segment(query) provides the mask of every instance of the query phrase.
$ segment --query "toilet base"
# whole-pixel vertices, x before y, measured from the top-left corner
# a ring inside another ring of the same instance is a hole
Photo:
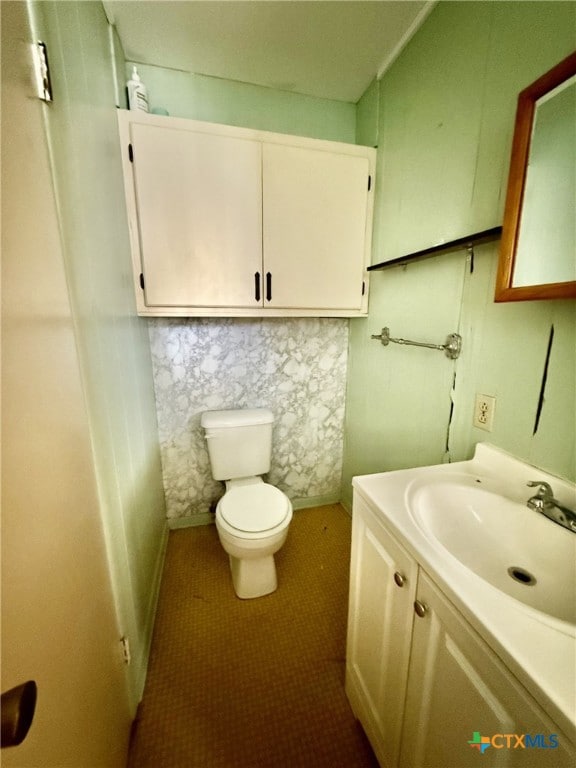
[[[257,558],[239,558],[229,555],[229,559],[233,585],[236,595],[242,599],[250,599],[260,597],[274,592],[277,588],[277,580],[276,569],[273,554]]]

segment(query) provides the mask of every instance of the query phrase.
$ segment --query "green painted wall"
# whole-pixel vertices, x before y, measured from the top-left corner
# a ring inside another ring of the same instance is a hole
[[[133,664],[127,668],[134,708],[142,693],[167,533],[147,323],[136,316],[118,136],[113,61],[107,20],[101,2],[32,2],[37,38],[47,41],[55,101],[45,111],[69,291],[88,412],[101,509],[121,635],[129,636]]]
[[[356,106],[356,143],[365,146],[376,147],[378,143],[378,126],[379,108],[380,86],[379,82],[375,79],[365,92],[359,101]]]
[[[355,133],[356,109],[354,104],[319,98],[268,88],[159,67],[138,64],[138,71],[148,90],[150,109],[165,108],[171,116],[180,117],[262,130],[351,143],[355,143]],[[126,68],[127,77],[132,70],[132,63],[128,62]]]
[[[419,263],[371,273],[369,318],[351,321],[343,493],[345,504],[351,505],[351,478],[356,474],[471,458],[475,443],[485,440],[568,479],[576,479],[576,302],[567,300],[496,305],[493,300],[498,245],[477,247],[473,268],[465,252],[441,256]],[[373,263],[388,259],[501,224],[517,93],[576,47],[576,3],[441,2],[380,82],[378,122],[378,160]],[[368,337],[388,325],[391,335],[442,344],[448,333],[457,331],[463,336],[463,354],[455,363],[436,351],[398,346],[383,347]],[[494,431],[489,434],[471,426],[475,393],[497,397]],[[533,430],[551,324],[555,330],[543,411],[536,436]],[[374,115],[367,109],[359,115],[359,136],[374,130]]]

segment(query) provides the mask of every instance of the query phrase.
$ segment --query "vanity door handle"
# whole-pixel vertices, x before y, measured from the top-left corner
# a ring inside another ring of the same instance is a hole
[[[405,585],[406,581],[406,577],[399,572],[398,571],[394,573],[394,580],[397,586],[401,588]]]
[[[414,610],[418,617],[423,618],[427,614],[428,610],[428,606],[417,599],[414,603]]]

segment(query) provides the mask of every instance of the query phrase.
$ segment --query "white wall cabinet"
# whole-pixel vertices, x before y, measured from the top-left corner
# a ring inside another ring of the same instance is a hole
[[[354,711],[364,728],[381,765],[386,768],[444,768],[455,765],[467,768],[476,764],[480,756],[477,749],[469,744],[476,734],[489,737],[501,735],[482,755],[482,766],[521,766],[557,768],[574,765],[574,754],[567,742],[531,695],[525,690],[481,637],[468,624],[411,556],[402,548],[364,501],[355,493],[346,676],[346,690]],[[517,746],[516,736],[540,737],[539,746]]]
[[[131,112],[120,112],[119,120],[136,292],[139,315],[260,315],[354,316],[367,313],[367,267],[370,257],[375,151],[369,148]]]

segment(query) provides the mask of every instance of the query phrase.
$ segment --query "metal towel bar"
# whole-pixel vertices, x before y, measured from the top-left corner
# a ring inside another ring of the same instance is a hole
[[[430,348],[431,349],[443,350],[449,359],[456,359],[460,356],[462,341],[461,336],[455,333],[449,334],[444,345],[439,345],[390,337],[389,327],[382,328],[381,334],[372,334],[370,338],[380,340],[382,345],[386,346],[390,343]]]

